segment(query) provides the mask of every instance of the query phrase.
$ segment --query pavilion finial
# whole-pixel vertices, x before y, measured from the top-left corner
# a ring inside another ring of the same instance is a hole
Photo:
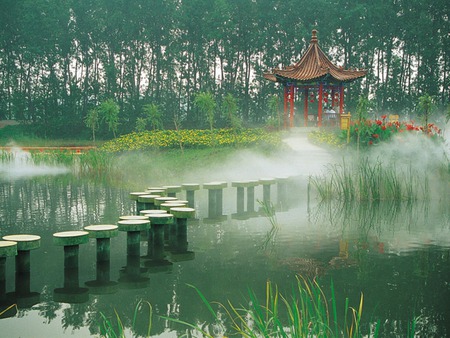
[[[318,42],[317,35],[317,31],[318,30],[314,29],[312,31],[312,37],[310,42],[312,43],[316,43]]]

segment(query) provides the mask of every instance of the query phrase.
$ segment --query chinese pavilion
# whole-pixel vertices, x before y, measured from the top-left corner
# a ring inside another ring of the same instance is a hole
[[[353,69],[347,69],[334,65],[328,58],[318,45],[317,30],[313,30],[310,44],[306,52],[297,63],[286,67],[282,69],[274,68],[271,72],[263,74],[265,79],[283,84],[284,88],[284,127],[287,128],[288,124],[288,110],[289,112],[289,127],[294,127],[294,100],[296,92],[303,94],[304,125],[307,126],[309,120],[308,107],[308,103],[317,100],[318,107],[317,120],[317,125],[322,126],[322,117],[324,103],[332,108],[339,107],[339,114],[344,114],[344,88],[346,84],[363,77],[367,74],[367,70]]]

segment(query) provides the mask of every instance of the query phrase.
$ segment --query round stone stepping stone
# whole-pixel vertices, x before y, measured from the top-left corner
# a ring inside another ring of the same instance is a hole
[[[2,236],[5,241],[12,241],[17,243],[17,249],[18,253],[16,257],[16,271],[20,273],[30,271],[30,251],[36,249],[40,247],[40,243],[41,237],[36,235],[24,234],[17,234],[13,235]]]
[[[159,195],[164,196],[167,194],[166,189],[162,187],[151,187],[147,188],[147,193],[150,194],[155,194]]]
[[[151,223],[153,225],[161,225],[172,224],[174,216],[171,214],[165,213],[167,214],[156,214],[148,215]]]
[[[178,199],[175,197],[158,197],[154,199],[154,203],[156,207],[158,207],[162,204],[168,201],[174,201]]]
[[[204,189],[212,190],[219,189],[227,188],[228,184],[227,182],[210,182],[208,183],[204,183],[203,186]]]
[[[171,208],[171,213],[175,218],[179,219],[183,219],[194,218],[195,216],[195,210],[194,208],[184,207],[173,207],[175,208]]]
[[[187,204],[190,202],[186,200],[182,200],[176,199],[178,200],[172,200],[174,201],[170,200],[165,202],[165,204]]]
[[[92,225],[86,226],[85,225],[84,230],[89,232],[89,237],[92,238],[109,238],[116,237],[118,234],[118,227],[117,225],[107,224],[100,224],[98,225]]]
[[[147,217],[147,219],[145,220],[136,220],[132,219],[126,220],[120,220],[118,223],[118,229],[119,231],[132,232],[138,232],[146,230],[148,230],[150,226],[150,222]]]
[[[165,210],[141,210],[140,213],[141,215],[145,216],[149,214],[164,214],[168,212]]]
[[[144,215],[121,215],[123,216],[119,216],[119,220],[148,220],[148,217]]]
[[[161,195],[155,194],[148,194],[144,195],[140,195],[138,198],[138,202],[145,203],[154,204],[155,198],[161,197]]]
[[[166,210],[168,212],[172,209],[170,208],[179,207],[184,207],[188,205],[185,203],[178,203],[172,202],[174,203],[164,203],[160,205],[160,209],[162,210]]]
[[[259,181],[262,185],[269,185],[274,184],[276,183],[276,179],[274,178],[260,178]]]
[[[3,236],[3,240],[17,242],[17,250],[20,251],[27,251],[36,249],[40,247],[40,243],[41,237],[36,235],[22,234],[18,234],[14,235],[11,235]]]
[[[88,243],[89,237],[89,232],[85,231],[65,231],[63,232],[58,232],[53,234],[53,243],[58,246],[70,246],[83,244]]]
[[[180,185],[174,185],[170,186],[163,186],[164,189],[166,189],[166,192],[168,196],[172,197],[176,197],[176,193],[181,192],[182,188]]]
[[[12,241],[0,241],[0,257],[9,257],[17,255],[17,243]]]
[[[133,192],[129,193],[129,198],[132,200],[137,201],[139,196],[143,195],[147,195],[150,193],[147,191],[143,192]]]
[[[187,191],[192,191],[199,190],[201,186],[199,185],[201,184],[193,183],[185,183],[183,184],[182,185],[182,189],[186,190]]]
[[[64,231],[64,232],[53,233],[53,243],[58,246],[64,246],[64,267],[74,269],[74,268],[78,269],[78,261],[79,245],[82,244],[88,243],[89,239],[89,232],[85,231]]]

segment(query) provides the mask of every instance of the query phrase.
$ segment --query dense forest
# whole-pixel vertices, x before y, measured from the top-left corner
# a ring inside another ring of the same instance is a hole
[[[49,136],[90,134],[84,122],[90,110],[108,100],[113,100],[120,108],[119,133],[133,131],[144,110],[150,106],[161,114],[164,128],[208,127],[208,123],[195,104],[198,93],[208,93],[213,97],[217,127],[224,124],[227,107],[234,104],[237,116],[246,125],[262,124],[272,113],[269,100],[276,95],[282,97],[281,87],[264,79],[261,75],[275,67],[290,65],[297,61],[309,45],[312,29],[318,29],[319,44],[332,61],[342,66],[369,69],[368,76],[347,88],[347,108],[351,110],[360,95],[369,97],[376,111],[403,113],[413,110],[420,96],[426,93],[434,97],[438,106],[446,108],[449,98],[450,52],[450,2],[446,0],[320,0],[314,1],[244,0],[1,0],[0,6],[0,118],[34,122]]]

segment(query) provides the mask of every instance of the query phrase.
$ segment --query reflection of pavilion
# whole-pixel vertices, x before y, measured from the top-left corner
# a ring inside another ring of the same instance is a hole
[[[304,116],[304,126],[308,126],[308,122],[315,121],[315,115],[309,115],[309,103],[313,103],[317,101],[318,106],[317,121],[318,126],[322,125],[323,104],[333,107],[339,106],[339,114],[344,114],[344,89],[345,85],[365,76],[367,72],[366,70],[352,69],[347,69],[334,65],[328,58],[318,45],[317,31],[313,30],[309,47],[306,52],[297,63],[281,69],[275,68],[270,72],[263,75],[268,80],[283,84],[284,88],[284,128],[288,127],[287,121],[289,108],[289,127],[294,127],[294,102],[296,93],[301,92],[303,96]]]

